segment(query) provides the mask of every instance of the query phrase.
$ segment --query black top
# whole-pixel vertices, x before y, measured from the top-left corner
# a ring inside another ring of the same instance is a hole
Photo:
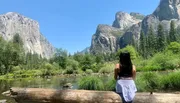
[[[129,68],[123,67],[123,69],[120,65],[120,72],[118,74],[119,77],[132,77],[132,68]]]

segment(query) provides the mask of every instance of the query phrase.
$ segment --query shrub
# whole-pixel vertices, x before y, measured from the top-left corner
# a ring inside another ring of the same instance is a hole
[[[180,44],[177,42],[171,42],[168,46],[168,48],[166,48],[174,53],[180,53]]]
[[[180,71],[176,71],[176,72],[168,74],[168,75],[161,78],[161,81],[162,89],[178,90],[180,90]]]
[[[149,72],[145,73],[141,76],[143,77],[142,80],[143,78],[146,84],[146,88],[145,86],[146,90],[151,91],[156,91],[154,90],[158,89],[159,85],[159,77],[157,73],[153,72]]]
[[[99,73],[110,73],[114,71],[115,64],[110,63],[106,63],[99,71]]]
[[[64,73],[65,74],[73,74],[74,71],[71,66],[68,66]]]
[[[90,76],[86,77],[85,77],[81,79],[80,80],[78,83],[79,89],[92,90],[104,90],[104,86],[102,80],[96,77]]]
[[[105,85],[105,90],[110,91],[115,91],[116,89],[115,88],[116,84],[116,80],[113,78],[109,80]]]
[[[68,58],[70,59],[67,59],[67,65],[72,67],[73,70],[77,70],[79,66],[79,62],[75,61],[77,60],[72,59]]]
[[[146,83],[144,79],[142,78],[142,74],[137,74],[137,76],[135,82],[138,92],[142,92],[146,91]]]
[[[116,55],[120,55],[121,52],[129,52],[131,56],[131,58],[132,60],[137,58],[137,52],[133,46],[131,46],[127,45],[125,48],[118,50],[118,54]]]
[[[86,69],[85,73],[88,74],[92,74],[94,72],[90,69]]]

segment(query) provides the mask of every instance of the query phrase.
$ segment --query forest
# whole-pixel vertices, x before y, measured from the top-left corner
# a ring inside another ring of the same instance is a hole
[[[151,90],[155,91],[172,90],[180,90],[180,81],[179,83],[180,75],[180,27],[175,28],[175,24],[172,20],[170,26],[170,31],[165,31],[161,24],[158,25],[158,30],[154,31],[151,25],[149,29],[148,34],[144,34],[141,30],[139,42],[133,39],[131,43],[124,48],[120,49],[114,53],[99,54],[83,53],[77,52],[72,55],[68,53],[68,51],[61,48],[57,49],[53,57],[49,59],[43,58],[39,54],[26,53],[23,47],[23,43],[19,35],[20,34],[16,34],[11,41],[5,41],[1,36],[0,41],[0,80],[9,80],[19,78],[29,78],[42,77],[62,75],[71,75],[82,76],[81,80],[78,83],[79,89],[98,90],[115,90],[115,80],[113,79],[113,75],[115,64],[119,62],[119,57],[118,59],[120,53],[126,51],[130,52],[132,61],[136,67],[137,71],[137,77],[135,81],[138,85],[137,86],[139,91],[147,91]],[[99,76],[92,76],[96,74],[97,75],[110,75],[110,79],[103,85],[103,81],[97,77]]]

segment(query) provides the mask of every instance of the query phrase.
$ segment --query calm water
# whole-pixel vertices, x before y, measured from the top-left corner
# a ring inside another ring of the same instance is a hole
[[[16,87],[33,88],[48,88],[59,89],[63,89],[63,85],[67,83],[71,83],[73,86],[72,90],[73,89],[77,89],[78,87],[78,80],[82,77],[68,77],[52,76],[54,77],[45,78],[41,78],[27,79],[23,79],[11,80],[5,81],[7,80],[0,80],[0,96],[0,100],[5,99],[7,100],[7,103],[16,103],[13,99],[6,97],[2,95],[1,96],[2,92],[9,90],[9,87]],[[102,76],[100,78],[104,81],[108,81],[106,80],[112,77],[107,76]]]

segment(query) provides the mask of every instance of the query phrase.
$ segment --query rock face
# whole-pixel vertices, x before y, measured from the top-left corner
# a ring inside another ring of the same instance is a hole
[[[157,9],[155,10],[153,14],[158,18],[159,18],[160,21],[164,20],[179,19],[180,19],[180,0],[161,0],[159,5]]]
[[[117,12],[115,17],[115,21],[114,21],[112,26],[106,25],[98,25],[96,32],[92,37],[91,47],[90,48],[90,52],[94,54],[99,53],[111,53],[117,51],[118,48],[120,47],[119,42],[120,39],[123,35],[131,26],[136,24],[140,22],[141,20],[136,18],[141,15],[133,12],[130,16],[130,14],[123,12]]]
[[[31,19],[21,15],[17,13],[11,12],[8,13],[3,15],[0,15],[0,34],[6,41],[12,40],[13,36],[17,33],[19,34],[23,42],[24,46],[26,52],[36,53],[42,56],[42,57],[49,58],[52,56],[55,50],[54,48],[40,32],[39,27],[39,23]]]
[[[118,45],[118,41],[117,43],[118,38],[116,37],[121,36],[122,36],[123,32],[121,29],[115,28],[111,26],[107,25],[101,25],[103,24],[99,25],[98,26],[95,34],[93,35],[90,49],[91,53],[95,54],[98,53],[108,53],[115,52],[117,48],[116,48]]]
[[[133,25],[134,24],[136,24],[141,21],[140,19],[136,19],[136,17],[132,17],[135,16],[135,12],[134,15],[132,14],[134,16],[131,16],[130,14],[123,12],[117,12],[115,17],[115,21],[114,21],[112,26],[118,28],[122,30],[127,29]]]
[[[115,52],[118,48],[122,48],[131,43],[132,43],[132,37],[138,45],[139,42],[140,34],[141,29],[145,34],[146,35],[148,35],[148,29],[149,29],[151,25],[155,33],[156,32],[157,32],[158,25],[161,24],[163,27],[166,33],[164,34],[168,34],[170,27],[170,23],[172,20],[175,21],[175,25],[176,27],[180,27],[180,0],[161,0],[159,5],[155,11],[151,14],[146,16],[144,16],[138,13],[130,13],[130,14],[123,12],[117,12],[115,17],[115,21],[114,21],[112,26],[106,27],[107,32],[105,29],[102,33],[102,30],[98,28],[97,29],[96,33],[93,35],[91,47],[91,51],[92,53],[97,52]],[[112,31],[117,30],[115,31],[120,31],[120,35],[114,36],[113,35],[109,30]],[[116,45],[112,44],[108,39],[113,36],[113,40],[116,40]],[[107,29],[107,28],[111,28],[113,27],[116,29]],[[109,49],[112,47],[109,45],[113,45],[113,49]],[[108,33],[108,37],[107,35]]]

